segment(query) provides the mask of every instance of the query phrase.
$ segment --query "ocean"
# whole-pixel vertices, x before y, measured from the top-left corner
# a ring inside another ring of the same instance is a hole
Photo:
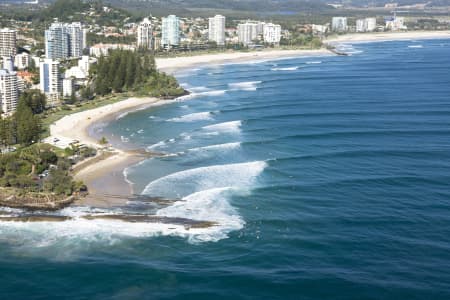
[[[79,220],[56,223],[18,223],[0,222],[0,297],[4,299],[450,299],[450,88],[450,40],[411,40],[340,45],[350,56],[322,56],[210,66],[179,71],[175,76],[192,94],[169,104],[123,115],[99,130],[109,139],[119,141],[129,149],[142,148],[162,154],[123,170],[137,194],[174,200],[166,205],[158,205],[141,197],[112,212],[151,214],[168,217],[212,221],[218,225],[209,228],[191,229],[175,224],[153,224]],[[59,214],[77,216],[92,213],[109,213],[104,209],[73,207]],[[2,214],[13,214],[17,211],[1,209]]]

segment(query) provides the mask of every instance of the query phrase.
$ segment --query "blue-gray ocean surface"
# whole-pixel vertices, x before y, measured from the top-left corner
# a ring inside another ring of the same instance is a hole
[[[156,208],[146,201],[133,201],[116,211],[145,213],[218,222],[214,228],[188,230],[179,225],[76,220],[60,223],[0,223],[0,299],[450,299],[450,40],[424,40],[344,45],[340,47],[353,55],[347,57],[329,56],[290,59],[218,66],[180,71],[176,77],[193,94],[170,104],[124,115],[101,130],[108,139],[119,139],[131,148],[143,148],[168,155],[162,158],[151,158],[124,171],[138,193],[181,200],[169,206]],[[82,215],[90,212],[87,207],[65,209],[61,214]]]

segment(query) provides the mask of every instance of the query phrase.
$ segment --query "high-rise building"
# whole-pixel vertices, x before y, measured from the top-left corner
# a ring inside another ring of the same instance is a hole
[[[337,32],[345,32],[348,30],[347,19],[346,17],[333,17],[332,20],[332,31]]]
[[[161,43],[162,45],[167,47],[178,46],[180,42],[180,31],[179,33],[180,22],[179,18],[174,15],[169,15],[168,17],[162,18],[162,38]]]
[[[16,37],[16,32],[17,31],[6,28],[2,29],[0,29],[0,57],[6,56],[13,57],[15,56],[17,52]]]
[[[59,67],[59,62],[55,60],[49,59],[44,59],[40,64],[40,90],[46,94],[48,99],[51,104],[58,100],[60,95],[62,91],[62,85]]]
[[[247,22],[242,24],[238,24],[238,36],[239,42],[247,46],[248,45],[253,43],[253,41],[257,40],[260,33],[259,34],[260,28],[260,23],[255,23]]]
[[[149,49],[153,49],[153,27],[151,22],[148,18],[144,18],[144,19],[139,25],[137,29],[137,44],[138,48]]]
[[[225,43],[225,22],[226,18],[224,16],[220,15],[216,15],[215,17],[209,18],[209,40],[217,43],[217,45],[223,46]]]
[[[55,22],[50,26],[48,30],[45,31],[45,50],[47,59],[64,59],[68,58],[70,53],[69,50],[69,37],[67,27],[63,23],[59,23]]]
[[[18,101],[19,94],[18,83],[18,78],[15,72],[11,72],[4,69],[0,69],[0,101],[1,111],[2,115],[6,115],[8,116],[12,114],[16,109]]]
[[[282,26],[270,23],[269,23],[264,25],[264,42],[270,44],[274,44],[278,45],[280,43],[281,37],[281,27]]]
[[[84,46],[83,43],[83,29],[81,23],[72,23],[70,24],[55,22],[45,32],[45,44],[46,58],[51,59],[65,59],[71,57],[79,57],[82,55]]]
[[[83,44],[83,29],[81,24],[82,23],[76,22],[70,24],[66,24],[69,37],[69,56],[72,57],[81,57],[83,54],[84,45]]]
[[[356,22],[356,31],[359,32],[371,32],[375,30],[376,28],[376,18],[366,18],[364,19],[358,19]]]

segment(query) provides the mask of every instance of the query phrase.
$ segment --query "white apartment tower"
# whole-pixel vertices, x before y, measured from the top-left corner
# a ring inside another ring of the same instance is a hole
[[[7,29],[9,28],[3,28],[5,29],[0,29],[0,57],[6,56],[10,57],[14,57],[15,56],[17,52],[17,48],[16,41],[17,39],[15,30]]]
[[[70,57],[81,57],[83,54],[84,44],[83,39],[84,41],[84,35],[83,37],[84,31],[81,24],[82,23],[76,22],[73,23],[65,25],[67,26],[67,30],[69,37],[69,53]]]
[[[149,49],[153,49],[153,29],[151,21],[147,18],[144,18],[144,19],[139,25],[137,29],[137,44],[138,48]]]
[[[346,17],[333,17],[332,20],[332,31],[337,32],[345,32],[348,30],[347,19]]]
[[[258,39],[259,31],[259,24],[257,23],[253,23],[247,22],[242,24],[238,24],[238,36],[239,42],[245,45],[246,46],[253,43],[254,40]]]
[[[10,116],[16,109],[18,101],[18,78],[15,72],[11,72],[7,70],[0,69],[0,103],[1,111],[2,115]]]
[[[213,41],[217,43],[217,45],[221,46],[225,45],[225,23],[226,19],[224,16],[220,15],[216,15],[215,17],[209,18],[209,41]]]
[[[179,33],[180,22],[179,18],[174,15],[169,15],[168,17],[162,18],[162,38],[161,43],[163,46],[167,46],[169,47],[174,46],[178,46],[180,42],[180,31]]]
[[[51,59],[44,59],[40,64],[40,90],[45,93],[50,102],[54,102],[58,100],[60,95],[62,91],[62,85],[59,67],[59,62]]]
[[[358,19],[356,22],[356,31],[359,32],[371,32],[375,30],[376,28],[376,18],[366,18],[364,19]]]
[[[48,30],[45,31],[45,53],[47,59],[65,59],[69,57],[69,36],[67,31],[67,27],[62,23],[55,22],[50,26]]]
[[[270,44],[279,45],[281,38],[281,26],[275,24],[269,23],[264,25],[264,35],[263,33],[265,43]]]
[[[81,23],[76,23],[76,22],[69,24],[56,22],[52,23],[48,30],[45,31],[45,44],[46,58],[51,59],[65,59],[71,57],[81,57],[83,52],[84,44],[83,40],[84,38],[83,33],[84,35],[83,29]]]

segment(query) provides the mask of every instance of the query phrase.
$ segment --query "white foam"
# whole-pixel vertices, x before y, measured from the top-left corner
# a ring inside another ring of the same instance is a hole
[[[260,81],[250,81],[248,82],[230,83],[228,85],[231,90],[240,90],[249,91],[253,91],[257,90],[257,85],[263,83]]]
[[[111,245],[116,249],[125,243],[131,238],[146,238],[158,236],[173,236],[185,238],[190,242],[195,243],[209,241],[215,241],[227,237],[222,228],[187,228],[182,225],[138,222],[134,223],[115,220],[89,220],[78,217],[72,220],[60,222],[18,222],[0,221],[0,239],[3,245],[8,244],[14,251],[22,256],[41,257],[55,261],[71,261],[75,260],[84,253],[88,253],[94,248],[102,248],[106,251],[111,251]]]
[[[409,45],[408,48],[423,48],[423,45]]]
[[[242,122],[240,121],[232,121],[228,122],[225,122],[211,125],[205,126],[202,129],[209,131],[228,132],[240,132],[240,127],[242,126]]]
[[[200,87],[189,87],[188,90],[192,92],[206,92],[210,91],[210,89],[206,87],[202,86],[198,86]]]
[[[305,63],[307,64],[322,64],[322,61],[309,61],[307,62]]]
[[[216,151],[231,150],[235,149],[240,148],[241,144],[240,142],[234,142],[232,143],[227,143],[215,145],[206,146],[202,147],[188,149],[188,151],[194,152],[205,151]]]
[[[224,187],[222,188],[215,188],[193,193],[176,202],[171,206],[159,210],[156,215],[161,216],[179,218],[184,218],[209,221],[217,223],[217,226],[209,229],[209,235],[204,235],[200,237],[204,240],[212,241],[226,238],[228,233],[243,228],[245,222],[234,207],[229,202],[229,198],[233,193],[233,187]]]
[[[167,175],[151,182],[146,186],[142,194],[154,196],[176,197],[180,198],[189,194],[208,189],[228,187],[251,187],[256,177],[266,168],[266,163],[261,161],[242,163],[233,164],[218,165],[203,167],[185,170]]]
[[[184,115],[180,117],[173,118],[166,120],[169,122],[188,122],[203,121],[212,120],[212,113],[210,112],[197,112],[199,113],[195,113]]]
[[[190,100],[196,98],[206,97],[213,96],[218,96],[223,95],[228,91],[226,90],[211,90],[213,91],[198,92],[194,92],[188,95],[183,96],[176,98],[177,101],[181,101]]]
[[[299,69],[298,65],[297,67],[293,67],[277,68],[272,68],[271,71],[294,71]]]
[[[149,146],[146,148],[149,150],[153,150],[158,148],[162,148],[166,146],[166,142],[165,141],[161,141],[157,143]]]
[[[22,256],[43,257],[50,260],[61,261],[71,261],[88,252],[94,248],[115,249],[126,246],[126,242],[131,238],[146,238],[158,236],[172,236],[185,238],[192,243],[215,241],[228,237],[229,232],[240,229],[246,224],[230,202],[230,197],[239,193],[248,193],[256,178],[267,165],[264,161],[230,165],[214,166],[179,172],[162,178],[154,182],[169,184],[166,188],[171,189],[172,180],[187,184],[192,183],[198,190],[192,192],[170,206],[157,211],[157,215],[163,217],[186,218],[190,219],[217,222],[216,226],[205,228],[189,228],[182,225],[140,222],[133,223],[116,220],[87,220],[82,217],[89,215],[123,214],[122,209],[94,209],[87,207],[70,207],[54,214],[64,216],[71,216],[72,220],[60,222],[18,222],[0,221],[0,240]],[[19,213],[18,210],[2,210],[6,212]]]

